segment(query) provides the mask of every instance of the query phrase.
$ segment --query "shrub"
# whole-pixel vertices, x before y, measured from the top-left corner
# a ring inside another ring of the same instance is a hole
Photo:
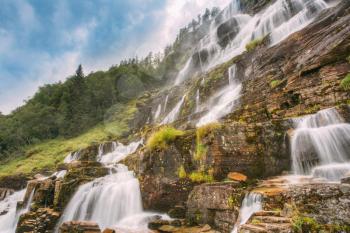
[[[320,226],[314,219],[309,217],[301,216],[296,215],[295,217],[294,215],[292,222],[293,220],[292,226],[294,230],[294,232],[304,232],[305,227],[306,228],[311,232],[319,232],[320,228]]]
[[[213,176],[209,174],[207,174],[204,172],[192,172],[189,176],[190,180],[194,182],[201,182],[212,183],[214,180]]]
[[[175,128],[168,126],[164,126],[166,127],[163,127],[156,132],[152,134],[148,140],[146,145],[148,149],[152,150],[157,148],[162,149],[166,149],[169,143],[173,141],[179,136],[183,135],[184,133],[183,131],[175,129]]]
[[[253,51],[255,48],[263,43],[264,38],[257,38],[251,41],[247,44],[246,45],[245,47],[248,52]]]
[[[281,80],[274,80],[270,82],[270,87],[273,89],[278,86],[281,82]]]
[[[346,90],[350,90],[350,73],[348,74],[347,74],[345,78],[341,81],[340,85],[342,89]]]
[[[181,179],[183,179],[187,177],[187,174],[185,170],[183,165],[181,165],[178,169],[178,177]]]
[[[222,126],[218,123],[211,123],[197,128],[196,133],[196,151],[194,157],[194,159],[198,161],[199,160],[207,153],[208,147],[202,143],[202,138],[206,137],[209,133],[221,127]]]

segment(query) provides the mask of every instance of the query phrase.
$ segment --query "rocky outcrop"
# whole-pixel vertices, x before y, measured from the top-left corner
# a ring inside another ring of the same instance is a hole
[[[5,198],[13,194],[14,192],[14,190],[12,189],[0,188],[0,201],[4,200]]]
[[[38,232],[43,233],[50,232],[54,229],[55,225],[58,220],[60,216],[60,213],[53,210],[54,209],[46,208],[39,208],[34,211],[30,211],[20,216],[19,222],[18,222],[16,230],[16,233]]]
[[[14,175],[3,177],[0,178],[0,188],[4,188],[16,190],[17,191],[25,188],[28,180],[29,180],[28,176],[27,176],[23,174],[16,174],[18,175]]]
[[[189,196],[187,203],[187,218],[189,222],[196,224],[209,224],[221,232],[226,233],[231,232],[238,216],[240,204],[244,196],[244,188],[241,184],[233,182],[224,183],[204,184],[195,187]]]
[[[60,233],[101,233],[101,231],[97,223],[93,222],[85,221],[69,221],[71,222],[67,222],[63,223],[59,230]]]

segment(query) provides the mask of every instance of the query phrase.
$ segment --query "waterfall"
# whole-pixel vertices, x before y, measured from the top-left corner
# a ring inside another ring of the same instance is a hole
[[[64,160],[64,163],[72,163],[74,161],[79,160],[80,156],[80,149],[79,151],[73,152],[68,154]]]
[[[231,233],[237,233],[239,227],[247,222],[253,214],[257,212],[262,210],[262,195],[257,193],[247,193],[242,203],[237,221]]]
[[[336,110],[333,108],[320,111],[316,114],[297,119],[295,121],[296,129],[293,134],[291,144],[292,168],[293,172],[298,175],[310,175],[316,178],[323,178],[330,181],[338,181],[348,172],[350,172],[350,124],[346,124]]]
[[[197,89],[196,94],[196,106],[195,111],[196,113],[200,111],[200,94],[199,89]]]
[[[161,104],[159,104],[153,118],[155,122],[159,117],[161,112]]]
[[[97,222],[102,229],[115,226],[124,218],[134,215],[142,213],[142,203],[138,180],[134,177],[133,172],[128,170],[126,166],[119,164],[111,168],[112,174],[95,180],[79,187],[73,198],[71,199],[60,220],[60,224],[66,221],[75,220],[88,220]]]
[[[236,76],[236,65],[232,65],[228,71],[229,80],[228,85],[213,95],[205,105],[208,111],[204,116],[200,118],[196,126],[198,127],[218,120],[226,115],[232,111],[238,99],[239,99],[242,86],[237,80],[235,76]]]
[[[163,113],[165,113],[167,107],[169,96],[168,94],[165,99],[165,101],[163,109]]]
[[[169,124],[175,121],[180,113],[181,108],[184,102],[186,95],[184,95],[171,111],[168,114],[163,120],[161,123],[162,125],[167,124]]]
[[[20,211],[17,211],[17,202],[22,201],[24,197],[26,190],[24,189],[25,190],[18,191],[7,197],[2,201],[0,203],[0,213],[6,213],[1,215],[0,216],[0,232],[3,233],[13,233],[15,232],[17,223],[19,219],[19,217],[21,213]]]
[[[199,42],[194,54],[198,54],[201,70],[206,71],[233,58],[246,50],[245,46],[251,41],[256,39],[260,39],[268,35],[270,46],[275,45],[293,33],[301,29],[307,25],[324,9],[330,6],[323,0],[278,0],[260,12],[253,16],[243,13],[240,0],[235,0],[227,7],[212,21],[207,34]],[[179,73],[174,84],[178,85],[185,80],[191,75],[191,70],[196,70],[193,66],[193,56],[191,56],[184,67]],[[202,61],[201,54],[205,54],[206,61]]]
[[[111,228],[116,227],[119,229],[137,230],[146,231],[148,222],[156,214],[143,212],[140,188],[139,182],[132,171],[129,171],[125,165],[120,164],[116,164],[130,154],[134,152],[142,144],[142,140],[125,145],[114,142],[112,145],[112,152],[104,154],[102,145],[99,150],[98,160],[110,169],[110,174],[102,178],[98,178],[88,183],[81,185],[68,204],[63,213],[56,228],[56,233],[61,224],[67,221],[76,220],[81,220],[94,221],[103,229],[108,227]]]
[[[128,145],[124,145],[121,143],[117,142],[113,142],[112,145],[112,149],[111,153],[103,154],[103,149],[99,150],[98,161],[105,164],[113,163],[117,163],[125,158],[130,154],[134,153],[143,142],[142,138],[141,140],[133,142],[132,142]]]

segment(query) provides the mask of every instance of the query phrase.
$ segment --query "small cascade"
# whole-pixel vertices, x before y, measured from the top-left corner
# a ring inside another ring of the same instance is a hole
[[[350,124],[346,124],[342,118],[334,108],[320,111],[316,114],[301,118],[295,120],[296,129],[293,134],[291,143],[292,157],[292,168],[294,173],[298,175],[311,175],[315,178],[322,178],[331,181],[338,181],[348,172],[350,172]]]
[[[18,202],[23,200],[26,191],[25,189],[14,193],[6,198],[2,201],[0,203],[0,212],[2,213],[6,212],[6,214],[0,215],[0,232],[3,233],[14,233],[16,229],[17,223],[19,219],[21,213],[24,213],[21,211],[17,211],[17,204]]]
[[[128,170],[126,166],[119,164],[111,169],[112,174],[95,180],[81,186],[70,201],[61,218],[59,225],[66,221],[75,220],[87,220],[97,222],[102,229],[115,226],[123,219],[135,215],[141,214],[143,213],[140,189],[138,180],[134,177],[133,172]]]
[[[185,65],[181,70],[177,76],[175,80],[175,85],[179,85],[181,83],[186,79],[190,69],[192,62],[192,58],[188,59],[188,60]]]
[[[184,95],[171,111],[168,114],[163,120],[160,125],[169,124],[177,120],[178,115],[179,117],[180,111],[181,109],[185,99],[186,95]]]
[[[186,64],[179,73],[175,81],[175,85],[178,85],[192,75],[193,71],[207,71],[214,67],[227,61],[240,54],[246,50],[246,45],[251,41],[269,36],[268,42],[271,46],[278,43],[293,33],[303,28],[313,21],[314,18],[323,10],[331,6],[323,0],[297,0],[293,1],[287,0],[278,0],[265,9],[253,16],[244,13],[241,4],[241,0],[234,0],[212,21],[207,34],[198,42],[198,46],[195,50],[194,55],[189,58]],[[194,61],[194,57],[198,57],[198,61]]]
[[[112,149],[111,153],[103,154],[103,147],[99,147],[102,149],[99,149],[98,161],[104,164],[116,163],[122,160],[127,156],[130,154],[134,153],[143,142],[142,138],[141,140],[134,142],[132,142],[128,145],[124,145],[121,143],[117,142],[113,142],[112,145]]]
[[[26,212],[30,211],[30,208],[34,197],[35,191],[35,187],[31,192],[26,204],[26,205],[23,211]]]
[[[163,113],[165,113],[167,108],[168,101],[169,97],[169,95],[167,95],[165,99],[165,102],[163,108]]]
[[[66,176],[67,170],[60,170],[62,171],[58,171],[52,174],[51,177],[55,176],[57,178],[55,179],[64,178],[65,174]]]
[[[232,65],[228,71],[229,81],[228,85],[212,96],[209,100],[205,106],[209,110],[204,116],[200,118],[196,126],[198,127],[212,122],[215,122],[226,115],[232,111],[240,96],[242,85],[237,81],[236,76],[236,65]]]
[[[196,106],[195,111],[196,113],[200,111],[200,94],[199,89],[197,89],[196,94]]]
[[[64,163],[72,163],[74,161],[79,160],[80,156],[80,149],[79,151],[73,152],[68,154],[64,160]]]
[[[237,233],[240,226],[246,223],[254,213],[255,213],[262,210],[262,195],[257,193],[247,193],[242,203],[237,221],[231,233]]]
[[[156,121],[159,117],[161,113],[161,104],[159,104],[153,117],[154,121]]]

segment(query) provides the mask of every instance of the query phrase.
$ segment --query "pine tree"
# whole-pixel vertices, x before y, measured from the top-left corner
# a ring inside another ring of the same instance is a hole
[[[81,77],[79,78],[84,78],[84,75],[82,65],[80,64],[77,69],[76,72],[76,76]]]

